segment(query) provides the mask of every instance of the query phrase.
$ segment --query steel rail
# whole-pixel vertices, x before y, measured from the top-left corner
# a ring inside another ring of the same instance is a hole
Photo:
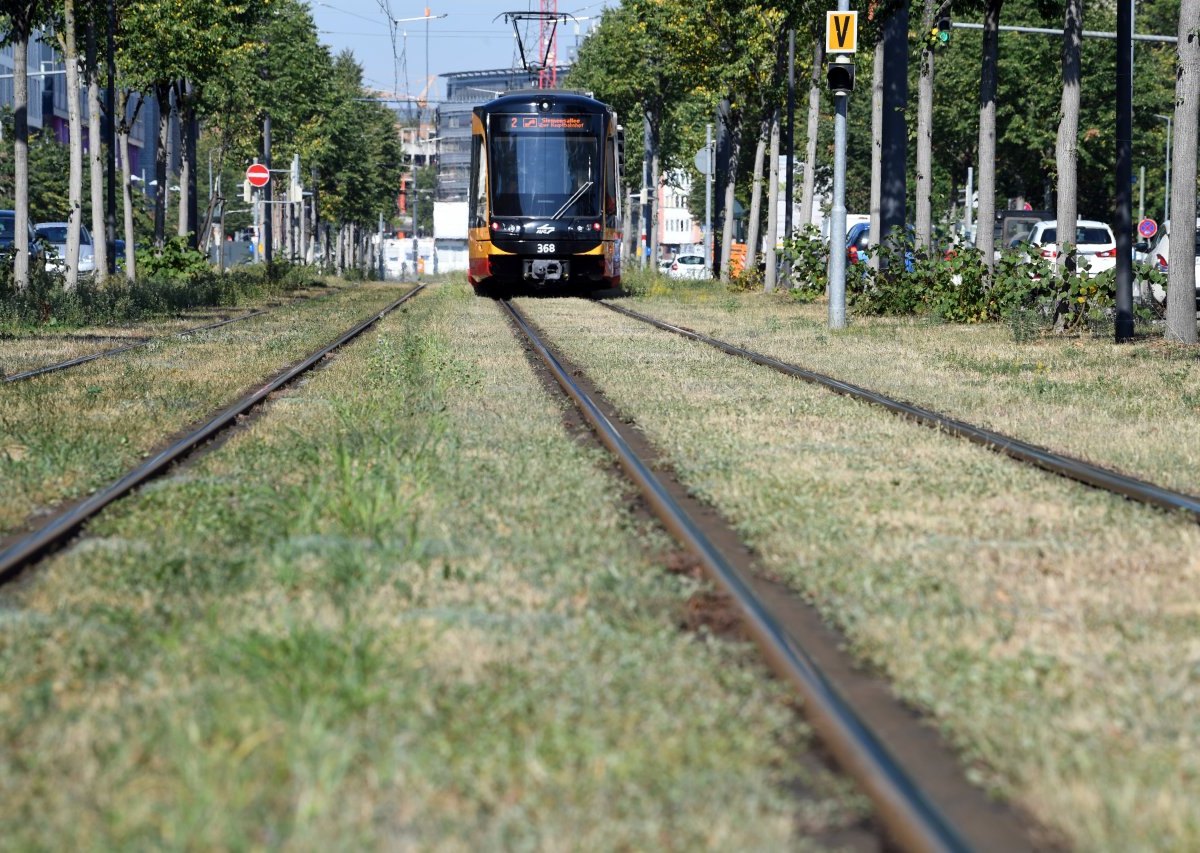
[[[56,363],[0,377],[0,383],[11,383],[70,368],[102,358],[113,356],[149,345],[153,342],[209,330],[270,313],[274,308],[256,310],[234,317],[156,337],[145,338],[130,344],[104,350]],[[315,300],[325,298],[331,294],[327,293],[314,297],[302,298]],[[303,299],[299,298],[283,304],[295,304]]]
[[[730,596],[740,610],[746,626],[776,672],[798,690],[811,723],[845,770],[853,776],[872,800],[883,823],[894,839],[906,849],[926,851],[961,851],[971,849],[956,828],[941,813],[825,677],[806,651],[785,631],[773,613],[754,592],[748,580],[721,553],[633,450],[593,400],[578,386],[519,311],[507,300],[500,303],[609,450],[671,533],[696,555],[713,581]]]
[[[237,419],[272,394],[312,368],[329,354],[357,337],[424,289],[421,284],[376,313],[359,322],[336,339],[290,367],[265,384],[242,397],[181,438],[155,453],[131,471],[31,533],[17,540],[0,553],[0,582],[7,581],[52,548],[62,543],[84,523],[110,504],[131,492],[149,480],[162,474],[173,464],[216,435],[234,424]]]
[[[604,307],[633,319],[702,343],[788,375],[823,386],[837,393],[882,407],[894,413],[1066,478],[1162,509],[1186,512],[1196,521],[1200,521],[1200,497],[1173,490],[1133,477],[982,427],[819,373],[623,307],[600,301]]]

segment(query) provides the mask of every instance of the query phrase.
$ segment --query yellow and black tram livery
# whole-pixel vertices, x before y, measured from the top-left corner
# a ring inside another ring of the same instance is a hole
[[[474,109],[472,123],[471,188],[469,195],[469,280],[480,295],[518,286],[591,290],[619,287],[621,277],[618,126],[615,112],[603,103],[582,94],[555,90],[535,90],[510,93]]]

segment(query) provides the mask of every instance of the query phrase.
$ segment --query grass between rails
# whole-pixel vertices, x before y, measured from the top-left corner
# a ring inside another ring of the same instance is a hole
[[[0,483],[0,534],[17,529],[34,510],[89,493],[113,480],[164,439],[236,397],[245,390],[336,337],[342,331],[399,296],[408,288],[392,286],[362,286],[319,302],[298,303],[247,321],[179,338],[169,338],[116,357],[91,362],[74,369],[0,387]]]
[[[775,849],[859,818],[863,804],[836,779],[795,777],[788,753],[804,735],[774,684],[746,662],[746,648],[681,636],[671,623],[694,584],[665,574],[646,555],[671,548],[661,534],[635,521],[602,453],[576,442],[562,429],[560,402],[545,396],[495,305],[448,286],[419,299],[309,379],[218,452],[107,514],[82,544],[51,562],[0,611],[0,833],[16,847],[588,848]],[[795,784],[813,791],[800,807],[784,789]]]
[[[1195,525],[1019,466],[981,449],[576,300],[526,300],[521,305],[665,452],[686,483],[735,522],[769,567],[808,596],[846,632],[857,655],[885,672],[903,697],[929,712],[963,752],[972,776],[990,789],[1015,799],[1082,850],[1193,849],[1200,846],[1200,763],[1195,746],[1200,730],[1195,698],[1200,690],[1200,534]],[[718,334],[673,304],[655,312]],[[866,359],[845,339],[843,363]],[[918,360],[889,342],[892,361]]]
[[[1200,352],[1153,337],[1117,346],[1110,337],[1047,337],[1017,344],[1007,328],[998,324],[952,325],[925,320],[886,318],[852,318],[846,330],[829,331],[825,304],[798,305],[785,298],[729,293],[703,287],[661,288],[657,297],[629,301],[629,306],[776,357],[1099,464],[1185,492],[1200,493],[1200,433],[1194,428],[1200,408]]]

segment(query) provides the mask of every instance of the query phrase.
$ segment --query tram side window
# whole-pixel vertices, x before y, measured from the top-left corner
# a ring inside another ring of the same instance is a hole
[[[487,171],[484,159],[483,139],[482,135],[474,135],[472,139],[471,164],[471,187],[469,219],[472,227],[488,227],[485,218],[487,208]]]
[[[608,217],[614,217],[618,216],[617,172],[615,150],[616,152],[616,140],[608,140],[605,146],[604,214]]]

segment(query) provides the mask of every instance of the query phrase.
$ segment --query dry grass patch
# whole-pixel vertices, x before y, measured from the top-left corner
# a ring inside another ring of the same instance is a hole
[[[690,487],[732,518],[769,567],[815,601],[846,632],[857,654],[889,675],[901,696],[928,710],[958,746],[979,783],[1017,800],[1082,849],[1189,849],[1200,845],[1200,761],[1194,748],[1200,721],[1188,699],[1197,690],[1200,563],[1200,533],[1194,524],[1056,479],[872,408],[647,327],[578,300],[530,300],[521,305],[663,450]],[[670,304],[657,313],[739,340],[712,317],[711,329]],[[889,363],[896,335],[862,331]],[[796,334],[818,339],[810,317],[789,320]],[[865,368],[866,357],[845,355],[843,362]],[[849,350],[852,331],[836,344]]]
[[[544,393],[496,306],[448,285],[420,297],[201,463],[118,506],[93,527],[105,539],[59,556],[0,612],[0,833],[15,846],[555,848],[695,848],[776,849],[861,819],[862,801],[822,774],[799,778],[789,756],[804,736],[777,687],[746,663],[747,649],[680,634],[672,621],[696,584],[664,573],[645,556],[665,549],[662,533],[639,529],[601,453],[574,442],[561,425],[562,403]],[[786,791],[795,782],[815,792],[800,806]]]
[[[1200,438],[1193,426],[1200,408],[1200,355],[1156,338],[1118,346],[1108,337],[1045,338],[1018,344],[1004,325],[964,326],[897,318],[852,318],[847,330],[829,331],[825,304],[797,305],[784,298],[682,291],[665,298],[630,301],[631,307],[835,377],[878,390],[909,401],[1186,492],[1200,493]]]

